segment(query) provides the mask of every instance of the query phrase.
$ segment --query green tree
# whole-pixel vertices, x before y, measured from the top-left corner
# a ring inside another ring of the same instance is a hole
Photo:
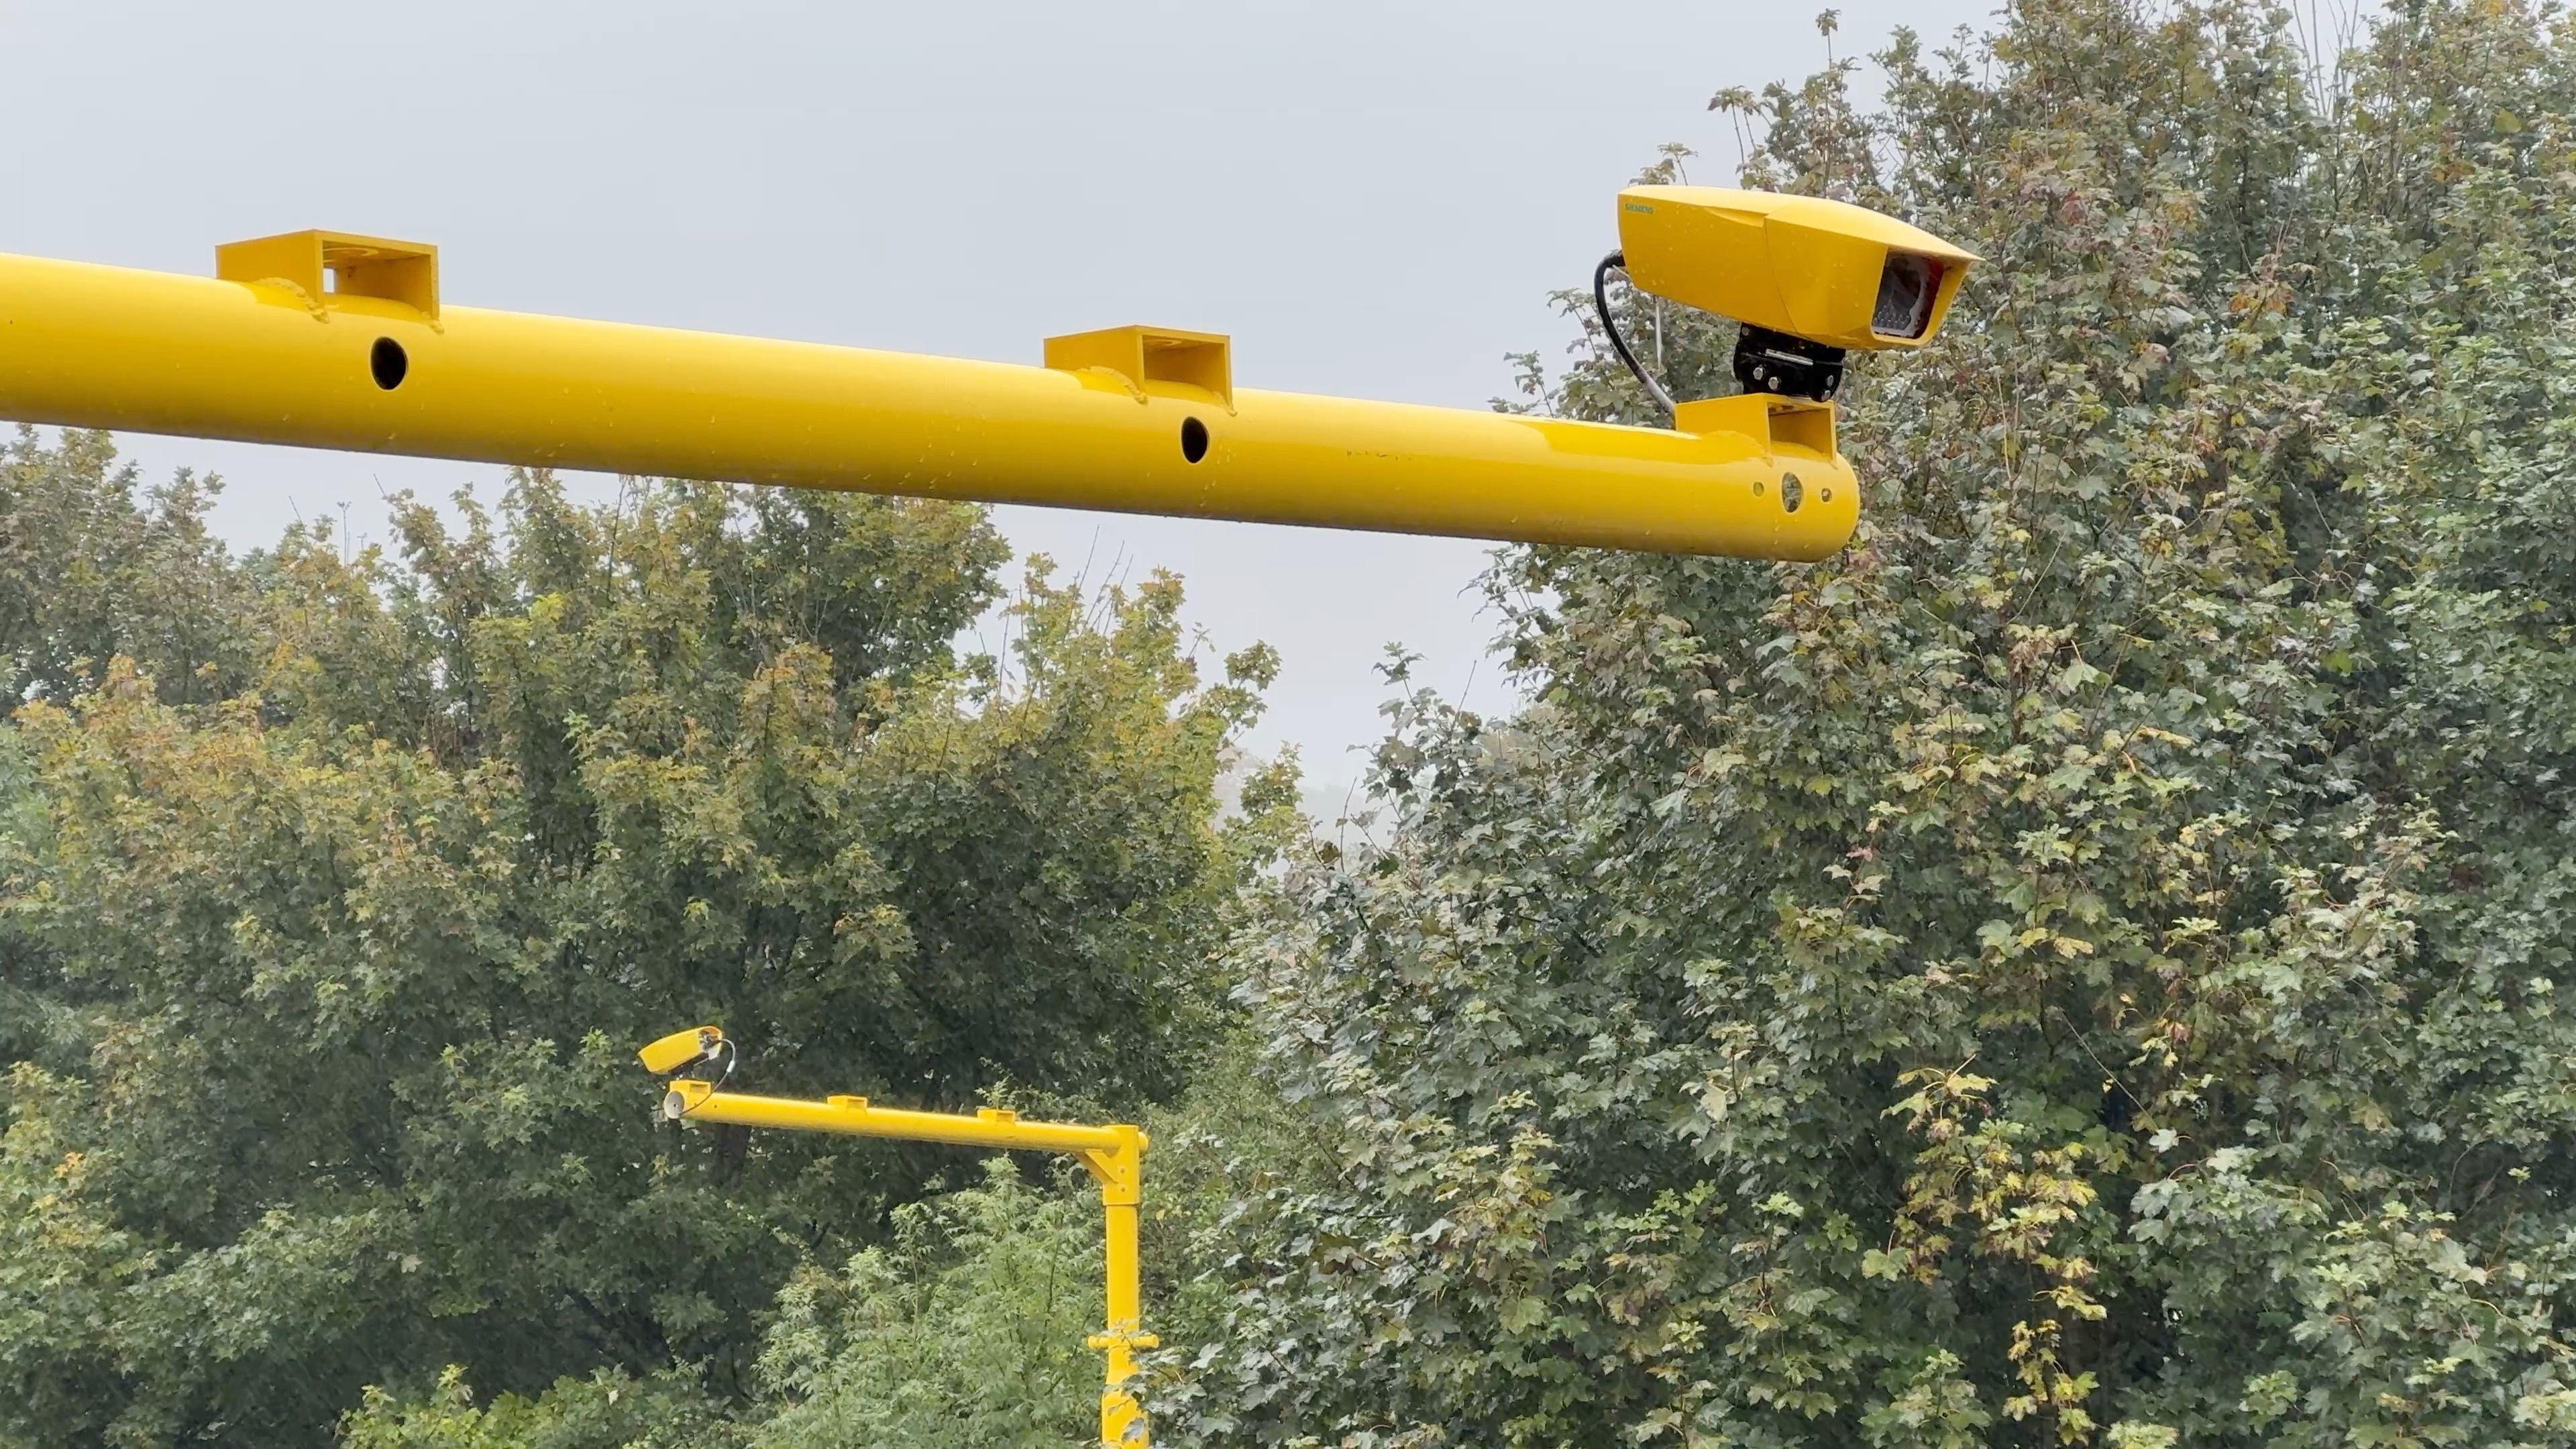
[[[1084,1341],[1099,1330],[1102,1290],[1100,1210],[1088,1177],[1042,1190],[1022,1182],[1007,1158],[995,1158],[982,1183],[900,1210],[893,1242],[860,1253],[838,1274],[809,1270],[788,1285],[766,1339],[760,1367],[769,1402],[755,1444],[776,1449],[863,1449],[892,1444],[954,1449],[1073,1445],[1097,1437],[1100,1358]]]
[[[241,632],[242,580],[208,530],[205,513],[221,484],[183,471],[163,487],[145,490],[134,467],[118,464],[111,439],[100,433],[71,432],[47,448],[32,428],[21,428],[0,456],[0,611],[0,683],[14,700],[40,696],[62,703],[120,652],[135,658],[177,698],[203,700],[240,686],[252,667],[252,641]]]
[[[1306,853],[1236,952],[1271,1081],[1333,1148],[1200,1233],[1205,1276],[1231,1298],[1211,1345],[1170,1355],[1161,1420],[1175,1440],[1390,1445],[2558,1444],[2576,1432],[2576,1209],[2576,1058],[2571,646],[2575,646],[2576,40],[2558,10],[2503,0],[2395,0],[2349,53],[2302,44],[2298,16],[2270,4],[2020,0],[1990,35],[1932,53],[1902,34],[1883,55],[1885,107],[1856,112],[1841,63],[1806,84],[1719,97],[1761,128],[1747,180],[1904,211],[1988,257],[1936,347],[1859,364],[1843,435],[1871,490],[1854,547],[1812,569],[1537,549],[1508,555],[1490,581],[1534,705],[1493,722],[1412,697],[1376,760],[1392,843]],[[1642,418],[1636,388],[1592,340],[1519,406]],[[1720,376],[1730,328],[1680,331],[1678,373]]]
[[[1075,1445],[1096,1438],[1100,1359],[1083,1344],[1099,1328],[1101,1264],[1099,1209],[1088,1178],[1033,1185],[1023,1180],[1008,1157],[987,1159],[980,1181],[897,1208],[891,1237],[856,1254],[838,1270],[802,1267],[782,1290],[759,1357],[756,1400],[733,1418],[712,1417],[707,1397],[678,1373],[642,1381],[614,1371],[563,1381],[538,1396],[507,1395],[480,1405],[458,1369],[425,1391],[403,1397],[377,1390],[342,1425],[348,1449],[572,1449],[626,1444],[791,1446],[795,1449],[867,1449],[892,1444],[948,1449]]]
[[[536,1396],[506,1393],[479,1405],[462,1369],[451,1366],[426,1393],[407,1401],[371,1385],[360,1408],[342,1420],[339,1442],[343,1449],[729,1449],[741,1443],[740,1426],[722,1414],[686,1375],[673,1372],[642,1380],[607,1369],[581,1379],[566,1377]]]
[[[577,507],[543,474],[516,478],[498,518],[461,499],[458,527],[415,505],[400,514],[400,563],[304,531],[241,561],[204,542],[200,494],[182,484],[139,513],[101,438],[13,452],[8,504],[61,538],[4,581],[27,702],[0,742],[0,1057],[16,1063],[0,1096],[0,1444],[317,1443],[372,1383],[396,1390],[355,1433],[539,1433],[603,1443],[637,1412],[606,1397],[621,1384],[737,1402],[752,1388],[757,1322],[800,1263],[859,1252],[954,1156],[658,1129],[632,1047],[675,1027],[716,1019],[748,1045],[736,1081],[966,1107],[999,1090],[1075,1093],[1131,1111],[1178,1089],[1218,1007],[1207,963],[1252,839],[1219,824],[1216,782],[1273,666],[1258,648],[1202,680],[1169,578],[1094,596],[1031,568],[1005,657],[956,658],[949,641],[996,600],[1004,549],[977,509],[634,482],[614,506]],[[172,652],[182,624],[152,601],[205,610],[224,649]],[[160,534],[162,578],[135,580],[118,549]],[[501,1396],[501,1429],[461,1399],[467,1384]],[[148,671],[191,668],[185,690]]]

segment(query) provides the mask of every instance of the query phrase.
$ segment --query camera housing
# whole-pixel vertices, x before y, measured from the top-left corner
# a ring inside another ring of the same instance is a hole
[[[637,1053],[642,1064],[648,1071],[658,1075],[668,1075],[696,1065],[713,1057],[724,1041],[720,1028],[709,1025],[670,1034],[647,1045]]]
[[[1640,185],[1619,194],[1619,226],[1624,269],[1635,287],[1677,303],[1735,318],[1745,326],[1735,359],[1736,374],[1747,390],[1825,400],[1840,388],[1844,351],[1920,347],[1938,334],[1975,255],[1909,224],[1860,207],[1820,198],[1711,187]]]

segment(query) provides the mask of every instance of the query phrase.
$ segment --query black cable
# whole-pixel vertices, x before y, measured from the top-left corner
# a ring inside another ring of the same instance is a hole
[[[1650,376],[1630,350],[1618,330],[1607,296],[1607,276],[1613,269],[1625,271],[1624,251],[1615,250],[1604,258],[1596,268],[1593,284],[1597,308],[1605,332],[1618,355],[1646,391],[1670,415],[1677,411],[1675,401],[1658,382]]]
[[[739,1060],[738,1048],[731,1038],[725,1038],[718,1043],[718,1047],[725,1055],[723,1069],[710,1091],[721,1091],[734,1073]],[[689,1112],[683,1111],[675,1120],[685,1119]],[[711,1051],[701,1062],[714,1060]]]

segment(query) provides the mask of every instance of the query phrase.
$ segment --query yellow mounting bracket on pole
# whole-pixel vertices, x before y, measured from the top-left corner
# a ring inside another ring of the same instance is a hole
[[[669,1082],[662,1109],[665,1119],[940,1143],[992,1149],[1049,1151],[1073,1156],[1098,1180],[1104,1210],[1106,1259],[1105,1330],[1086,1341],[1106,1356],[1099,1426],[1103,1445],[1140,1449],[1148,1443],[1146,1419],[1127,1385],[1136,1372],[1134,1353],[1160,1345],[1157,1338],[1141,1331],[1141,1277],[1138,1248],[1146,1134],[1132,1124],[1094,1125],[1025,1121],[1012,1111],[987,1107],[969,1116],[879,1107],[860,1096],[836,1095],[817,1101],[725,1092],[709,1082],[684,1078]],[[730,1049],[720,1030],[710,1025],[666,1036],[638,1052],[648,1069],[661,1073],[684,1070]]]
[[[1753,396],[1674,404],[1670,427],[1638,427],[1236,388],[1230,341],[1214,333],[1126,326],[1049,338],[1037,367],[554,318],[447,305],[434,246],[349,232],[303,231],[220,246],[212,279],[0,255],[0,419],[543,467],[1494,539],[1793,560],[1819,560],[1844,545],[1858,520],[1858,483],[1835,446],[1831,401],[1846,349],[1920,347],[1939,327],[1972,257],[1900,221],[1827,200],[1685,187],[1634,187],[1620,195],[1618,264],[1641,289],[1725,312],[1745,322],[1736,371]]]
[[[434,246],[328,231],[303,231],[218,246],[216,272],[220,280],[289,290],[323,321],[334,299],[365,297],[404,305],[435,327],[439,318],[437,254]]]

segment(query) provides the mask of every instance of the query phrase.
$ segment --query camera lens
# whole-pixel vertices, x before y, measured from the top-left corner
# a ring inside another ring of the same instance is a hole
[[[1871,325],[1874,332],[1887,337],[1913,338],[1922,336],[1927,329],[1941,273],[1939,265],[1930,258],[1911,253],[1891,252],[1886,259]]]

